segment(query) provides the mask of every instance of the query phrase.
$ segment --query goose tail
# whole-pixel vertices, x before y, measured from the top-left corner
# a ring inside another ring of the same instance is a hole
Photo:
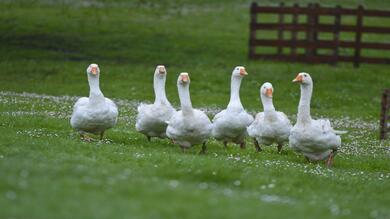
[[[343,129],[343,131],[339,130],[334,130],[334,133],[338,135],[342,135],[348,133],[348,131],[344,131]]]

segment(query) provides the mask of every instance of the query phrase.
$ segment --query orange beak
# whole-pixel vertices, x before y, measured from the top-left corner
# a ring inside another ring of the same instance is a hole
[[[165,72],[165,67],[164,66],[160,66],[159,68],[159,72],[160,74],[164,74],[166,71]]]
[[[249,74],[245,71],[245,68],[241,68],[240,70],[240,74],[241,76],[245,76]]]
[[[267,88],[265,94],[267,95],[265,96],[272,97],[273,91],[271,88]]]
[[[183,82],[188,82],[189,79],[187,75],[183,75],[182,74],[181,79]]]
[[[299,74],[298,74],[294,80],[291,82],[302,82],[303,80],[303,76]]]
[[[91,67],[91,71],[93,75],[96,75],[97,73],[97,67]]]

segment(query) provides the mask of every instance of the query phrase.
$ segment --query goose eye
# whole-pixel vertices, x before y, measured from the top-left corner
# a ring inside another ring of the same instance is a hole
[[[304,77],[307,77],[307,75],[304,75]]]

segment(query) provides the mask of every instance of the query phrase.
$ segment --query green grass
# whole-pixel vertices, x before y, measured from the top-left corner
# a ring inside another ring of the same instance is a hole
[[[137,1],[132,2],[90,1],[90,7],[76,1],[42,1],[5,1],[0,4],[0,170],[0,218],[235,218],[239,217],[290,218],[389,218],[390,186],[390,141],[377,141],[381,90],[390,86],[390,73],[385,65],[363,65],[357,70],[347,63],[336,66],[298,64],[247,60],[248,14],[249,2],[241,1],[170,1],[166,3]],[[167,89],[168,98],[178,107],[176,81],[179,73],[186,70],[191,76],[191,95],[194,106],[206,109],[222,109],[227,105],[231,70],[237,65],[245,65],[250,75],[243,80],[241,95],[244,106],[251,112],[262,110],[258,98],[258,86],[266,81],[272,82],[275,88],[274,101],[276,108],[291,116],[295,115],[299,97],[299,87],[291,82],[298,72],[305,71],[311,73],[315,84],[311,111],[317,117],[329,117],[336,128],[350,131],[343,138],[343,144],[333,169],[327,169],[323,163],[311,164],[286,146],[282,154],[276,154],[276,146],[257,154],[250,142],[246,151],[232,145],[226,151],[221,144],[213,140],[208,143],[209,149],[207,156],[196,155],[200,148],[195,147],[185,154],[176,146],[165,140],[146,141],[145,137],[135,131],[134,126],[136,104],[140,101],[152,102],[153,98],[152,77],[155,65],[166,64],[168,72]],[[120,118],[117,126],[108,132],[105,140],[88,143],[80,141],[68,123],[75,96],[86,96],[88,92],[85,69],[92,62],[98,63],[102,71],[101,87],[106,96],[116,100],[120,108]],[[353,7],[361,2],[368,8],[390,9],[390,4],[385,1],[345,1],[343,7]],[[337,1],[328,1],[320,4],[335,5]],[[384,42],[386,38],[372,38]],[[24,94],[20,92],[36,93],[38,95]]]

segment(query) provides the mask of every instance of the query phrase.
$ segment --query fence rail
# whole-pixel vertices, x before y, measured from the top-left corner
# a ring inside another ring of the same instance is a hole
[[[390,130],[390,125],[389,127],[390,119],[390,89],[385,89],[382,95],[381,109],[380,128],[380,139],[382,140],[387,138],[387,132],[389,132]]]
[[[286,6],[282,2],[278,7],[264,6],[259,6],[255,3],[251,4],[251,15],[249,45],[249,59],[271,59],[275,60],[324,63],[331,63],[335,64],[340,61],[349,62],[353,62],[356,68],[362,63],[390,64],[390,58],[384,57],[369,57],[361,56],[361,49],[390,50],[390,43],[370,42],[362,42],[362,35],[366,33],[375,34],[390,34],[390,27],[370,26],[365,26],[363,20],[366,17],[390,18],[390,11],[374,10],[367,10],[360,6],[356,9],[349,9],[338,6],[334,8],[325,7],[321,7],[317,4],[310,4],[306,7],[301,7],[297,4],[290,6]],[[277,39],[257,39],[257,33],[263,30],[272,30],[277,31]],[[277,22],[273,23],[267,23],[262,21],[258,22],[258,14],[278,14]],[[277,54],[260,54],[256,52],[256,47],[277,47]],[[344,24],[341,21],[343,16],[355,16],[356,20],[356,25]],[[340,39],[340,32],[355,33],[354,41],[349,41]],[[324,23],[320,23],[320,16],[334,16],[334,24]],[[339,48],[346,48],[355,50],[352,56],[340,55]],[[319,40],[319,33],[333,33],[332,40]],[[329,55],[322,55],[318,54],[318,49],[329,49],[333,52]],[[298,39],[298,32],[305,32],[307,36],[303,39]],[[291,39],[284,39],[284,32],[291,32]],[[303,16],[306,18],[306,23],[302,23],[298,22],[299,18]],[[296,48],[305,48],[305,53],[298,53]],[[283,53],[283,48],[290,48],[290,54]],[[287,23],[285,17],[291,15],[293,20]]]

